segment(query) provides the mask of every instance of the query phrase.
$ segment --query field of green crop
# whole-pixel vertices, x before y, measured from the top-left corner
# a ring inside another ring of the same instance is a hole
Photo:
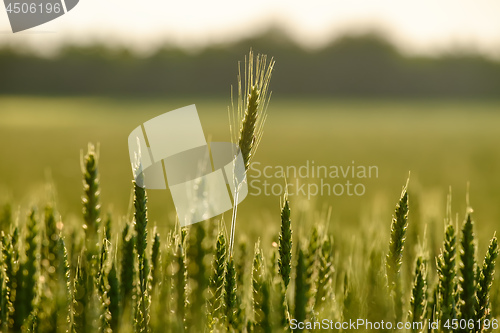
[[[387,219],[391,213],[389,207],[411,171],[411,191],[417,196],[422,207],[423,223],[443,219],[446,196],[451,185],[453,191],[455,211],[464,214],[466,189],[469,181],[471,203],[482,226],[489,234],[500,219],[500,172],[500,155],[498,151],[500,115],[498,102],[392,101],[350,101],[305,99],[289,100],[276,98],[272,99],[262,142],[255,157],[256,169],[263,171],[264,166],[301,166],[314,161],[315,165],[340,166],[378,166],[378,178],[358,180],[365,185],[366,193],[362,196],[330,195],[316,196],[305,203],[301,195],[291,196],[291,200],[300,202],[300,207],[314,204],[320,211],[326,206],[332,206],[332,222],[345,223],[345,227],[356,225],[362,220]],[[102,202],[104,210],[122,216],[127,214],[130,201],[132,174],[128,156],[127,137],[132,129],[155,116],[185,105],[196,104],[207,140],[226,141],[230,139],[227,111],[229,99],[180,98],[176,100],[125,100],[97,98],[74,98],[2,97],[0,101],[0,138],[3,144],[0,171],[0,200],[22,205],[24,209],[48,192],[44,185],[53,184],[53,195],[57,195],[58,211],[66,218],[80,219],[80,153],[91,142],[100,144],[100,169],[102,176]],[[247,213],[251,213],[252,226],[247,227],[257,235],[261,227],[254,221],[266,219],[279,208],[279,196],[249,196],[241,206],[242,225],[248,225]],[[176,214],[167,191],[152,191],[150,198],[150,219],[159,226],[173,223]],[[273,177],[268,182],[284,184],[284,180]],[[302,179],[303,184],[319,180]],[[257,171],[250,171],[249,177],[257,176]],[[332,184],[346,180],[329,180]]]
[[[4,97],[0,97],[0,140],[3,146],[0,167],[0,204],[2,208],[3,258],[1,313],[2,331],[64,332],[70,325],[73,332],[120,331],[156,332],[245,331],[267,332],[282,331],[293,319],[338,321],[361,318],[373,321],[459,319],[491,322],[500,316],[500,290],[497,280],[488,294],[496,243],[491,241],[500,222],[500,159],[499,102],[344,100],[272,97],[263,138],[248,174],[250,194],[238,208],[234,260],[225,252],[232,212],[226,212],[223,225],[219,218],[181,230],[175,226],[175,209],[168,191],[147,191],[148,219],[143,215],[144,193],[133,185],[126,138],[132,129],[153,117],[182,106],[196,103],[207,141],[230,141],[227,106],[230,100],[189,97],[166,100],[65,97]],[[350,167],[377,169],[368,179],[351,173],[334,177],[279,177],[279,169],[298,169],[305,164],[345,170]],[[362,184],[363,195],[314,193],[322,180],[330,185]],[[287,184],[303,184],[309,192],[289,195],[289,213],[281,189]],[[93,177],[92,153],[87,154],[88,142],[98,143],[98,183]],[[92,190],[82,188],[82,167],[89,184],[99,184],[99,208]],[[408,197],[400,192],[409,175]],[[270,195],[264,195],[264,181],[269,182]],[[35,294],[25,293],[30,282]],[[33,272],[38,279],[22,279]],[[462,332],[481,331],[465,327]],[[82,214],[82,196],[87,200]],[[437,331],[458,331],[442,327]],[[30,305],[19,305],[24,298]],[[30,266],[30,257],[37,263]]]

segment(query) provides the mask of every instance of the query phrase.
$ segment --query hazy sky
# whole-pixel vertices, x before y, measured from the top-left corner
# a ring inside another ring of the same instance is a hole
[[[179,0],[80,0],[79,4],[69,13],[53,21],[25,32],[11,34],[5,9],[0,7],[0,43],[28,45],[39,50],[47,49],[66,41],[76,44],[85,44],[95,39],[109,45],[126,45],[145,51],[152,50],[165,41],[190,47],[204,45],[208,43],[235,39],[265,30],[271,26],[283,27],[295,39],[306,46],[317,47],[337,36],[351,32],[361,32],[373,29],[384,33],[404,50],[409,52],[426,53],[444,52],[453,48],[472,48],[500,58],[500,0],[331,0],[327,1],[313,0],[302,1],[268,0],[241,1],[237,0]]]

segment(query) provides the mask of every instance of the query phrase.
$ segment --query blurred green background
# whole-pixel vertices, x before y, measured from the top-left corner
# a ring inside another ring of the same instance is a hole
[[[410,191],[415,209],[414,221],[422,231],[427,222],[438,226],[427,232],[440,233],[449,186],[453,189],[453,209],[462,220],[466,207],[467,182],[470,182],[470,202],[475,211],[481,241],[491,237],[500,220],[500,156],[498,152],[500,116],[500,62],[476,54],[463,52],[431,57],[404,55],[378,35],[346,36],[318,50],[305,50],[276,31],[270,31],[265,34],[233,43],[215,45],[195,52],[168,46],[147,57],[140,57],[124,49],[109,49],[102,46],[64,48],[54,57],[44,57],[8,48],[0,49],[0,139],[3,145],[0,169],[0,202],[11,202],[23,213],[32,204],[55,197],[63,219],[80,221],[82,187],[80,165],[81,150],[86,151],[87,142],[99,143],[103,211],[110,211],[124,219],[130,218],[131,186],[132,175],[128,156],[127,137],[136,126],[153,117],[182,106],[196,103],[207,140],[226,141],[230,139],[227,109],[230,104],[230,87],[236,83],[237,62],[242,61],[250,48],[275,57],[276,67],[271,85],[273,92],[264,136],[255,159],[262,166],[300,166],[311,160],[318,165],[348,166],[353,164],[378,167],[379,177],[361,181],[367,189],[363,196],[317,196],[310,200],[296,196],[291,197],[294,217],[300,229],[332,207],[331,228],[357,228],[361,225],[384,223],[388,231],[392,210],[411,170]],[[278,234],[280,196],[249,196],[239,207],[238,224],[253,237]],[[175,210],[168,191],[149,191],[151,223],[165,229],[172,228],[175,218]],[[263,225],[273,233],[262,232]],[[278,184],[285,180],[273,179]]]

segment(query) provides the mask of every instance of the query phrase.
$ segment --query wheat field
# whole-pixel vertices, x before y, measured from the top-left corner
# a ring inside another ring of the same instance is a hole
[[[211,141],[232,139],[242,149],[249,179],[261,179],[254,174],[259,167],[309,164],[342,166],[377,165],[377,178],[362,180],[367,192],[361,196],[317,196],[313,198],[288,194],[249,196],[240,206],[235,220],[229,212],[220,217],[181,228],[175,218],[175,211],[166,193],[145,190],[132,181],[125,138],[132,128],[155,115],[175,108],[189,98],[172,101],[116,100],[104,98],[33,98],[1,97],[1,134],[5,147],[0,193],[2,242],[0,318],[2,332],[309,332],[318,331],[493,332],[498,330],[500,315],[500,285],[495,279],[495,262],[498,255],[497,231],[500,178],[492,171],[500,160],[493,152],[498,141],[496,102],[470,103],[380,101],[376,102],[272,99],[269,105],[265,133],[261,140],[269,68],[264,65],[250,84],[243,80],[243,92],[233,97],[241,102],[230,122],[234,130],[229,134],[225,100],[197,99],[200,115]],[[271,181],[282,184],[286,181],[276,176]]]

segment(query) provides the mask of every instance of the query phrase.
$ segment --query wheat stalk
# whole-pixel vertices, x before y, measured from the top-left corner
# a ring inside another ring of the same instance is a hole
[[[150,276],[151,274],[150,288],[153,294],[159,281],[161,264],[160,260],[160,236],[157,232],[155,227],[154,233],[153,231],[154,236],[152,248],[151,253],[151,263]]]
[[[220,230],[216,243],[216,247],[213,258],[212,265],[212,272],[210,280],[210,289],[211,293],[210,304],[208,323],[209,332],[213,330],[217,320],[221,315],[223,308],[223,296],[225,283],[226,255],[227,247],[224,233]]]
[[[297,261],[295,272],[295,291],[294,318],[299,322],[304,322],[306,318],[308,301],[308,292],[309,288],[307,279],[306,274],[307,267],[306,263],[306,259],[304,251],[299,243],[297,246],[298,250]]]
[[[440,320],[445,323],[449,320],[457,319],[456,303],[455,300],[456,284],[456,234],[454,225],[451,223],[447,225],[445,232],[445,239],[442,252],[437,260],[437,267],[439,278],[438,290],[440,309]],[[442,329],[447,330],[447,327]]]
[[[176,258],[177,266],[177,270],[175,274],[176,284],[176,311],[178,322],[177,324],[180,331],[183,332],[186,330],[186,308],[188,304],[187,297],[187,285],[186,262],[186,258],[184,250],[181,244],[178,244],[177,249]]]
[[[186,254],[187,264],[187,275],[190,282],[190,297],[189,302],[191,307],[202,310],[205,305],[206,300],[203,294],[208,285],[207,280],[205,263],[204,262],[205,255],[204,240],[206,236],[203,224],[199,223],[191,226],[186,240],[187,242]],[[190,322],[201,330],[204,325],[203,318],[193,318]]]
[[[321,248],[318,255],[318,278],[315,305],[317,308],[322,306],[326,301],[328,305],[328,302],[333,299],[334,295],[332,288],[332,280],[334,272],[333,264],[332,262],[333,258],[332,253],[332,242],[333,242],[331,238],[327,237],[322,243]]]
[[[460,270],[461,275],[459,279],[460,301],[460,319],[468,320],[475,318],[475,312],[477,304],[476,293],[476,271],[474,231],[473,232],[474,224],[471,218],[470,210],[467,214],[466,219],[462,228],[462,234],[460,254],[461,261]],[[464,332],[468,332],[468,328],[460,331]]]
[[[423,257],[419,256],[416,261],[415,274],[414,281],[410,303],[409,322],[414,323],[424,323],[425,319],[427,304],[427,283],[426,278],[427,272],[426,263]],[[416,333],[423,331],[417,329],[416,326],[412,328],[412,332]]]
[[[233,257],[229,257],[227,263],[225,278],[224,295],[225,314],[227,329],[230,330],[236,330],[238,327],[238,318],[237,314],[238,308],[238,299],[236,289],[237,289],[236,280],[237,280],[234,259]]]
[[[39,270],[38,264],[39,252],[39,223],[36,217],[36,210],[33,208],[28,215],[28,220],[26,224],[25,235],[25,242],[24,244],[26,257],[24,262],[21,265],[17,273],[17,283],[16,300],[14,304],[15,311],[14,322],[14,330],[20,331],[23,323],[33,310],[33,305],[36,294],[36,290]]]
[[[233,142],[237,142],[238,148],[242,155],[246,171],[248,170],[251,160],[254,156],[263,134],[263,129],[266,118],[267,108],[270,99],[269,86],[274,64],[273,58],[267,65],[267,56],[258,54],[254,59],[253,51],[250,51],[248,58],[248,64],[245,60],[245,70],[244,79],[242,79],[241,68],[239,64],[238,73],[238,90],[237,105],[235,109],[234,102],[233,92],[231,88],[231,103],[232,107],[228,110],[230,125],[230,130]],[[229,257],[232,257],[233,252],[238,199],[239,187],[235,185],[235,190],[229,247]],[[240,128],[237,124],[241,124]],[[235,131],[239,128],[238,132]]]
[[[406,237],[406,233],[408,222],[408,195],[407,191],[408,181],[403,190],[400,199],[396,206],[395,212],[393,216],[391,227],[391,236],[389,250],[386,260],[387,274],[390,291],[392,296],[395,314],[395,322],[401,322],[403,314],[403,294],[401,276],[401,268],[403,257],[403,253]]]
[[[283,206],[281,212],[281,231],[279,237],[279,255],[278,262],[279,272],[284,283],[285,289],[287,288],[290,281],[291,268],[292,252],[292,231],[291,224],[289,203],[287,198],[285,196]]]
[[[84,195],[82,198],[84,223],[84,229],[86,233],[86,248],[92,252],[96,251],[99,243],[98,238],[98,233],[101,221],[100,214],[100,189],[98,169],[98,153],[93,145],[89,142],[87,154],[82,159],[82,172],[84,177],[83,181]]]
[[[120,310],[120,289],[116,266],[114,260],[109,271],[108,276],[109,289],[108,293],[109,299],[109,310],[111,318],[110,319],[110,327],[112,332],[116,332],[119,328]]]
[[[135,246],[139,265],[138,270],[139,276],[138,301],[140,305],[137,318],[136,320],[140,328],[140,332],[149,332],[149,295],[148,284],[149,266],[146,254],[147,240],[147,226],[148,222],[147,213],[147,197],[146,190],[135,181],[134,182],[134,205],[135,209],[134,218],[134,227],[136,234]]]
[[[266,280],[266,276],[263,253],[260,244],[260,238],[255,245],[252,269],[252,297],[254,320],[255,325],[254,330],[257,332],[271,332],[271,325],[269,316],[270,314],[270,300],[268,283]]]
[[[490,319],[490,300],[489,296],[495,272],[495,262],[498,256],[499,252],[498,245],[498,239],[494,236],[491,241],[486,254],[480,273],[478,277],[477,290],[477,301],[478,299],[476,314],[476,322],[481,322],[482,324],[485,319]]]
[[[132,298],[134,287],[135,265],[135,257],[134,253],[135,241],[135,236],[129,235],[130,225],[126,224],[122,232],[121,242],[122,240],[121,248],[120,287],[120,298],[121,302],[120,317],[124,318],[119,320],[122,322],[126,317],[127,321],[132,315]]]

